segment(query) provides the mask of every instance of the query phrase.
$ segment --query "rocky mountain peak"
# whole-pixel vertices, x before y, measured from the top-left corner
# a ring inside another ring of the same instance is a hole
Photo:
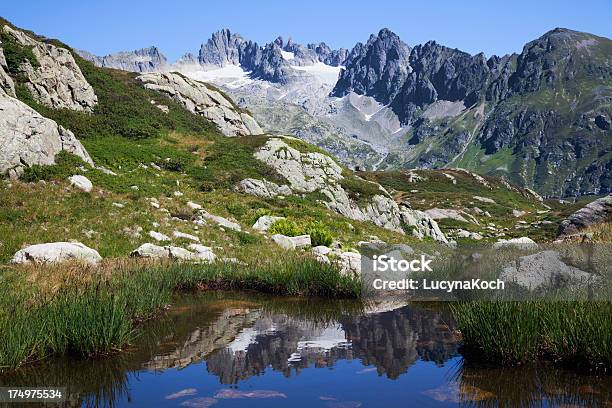
[[[381,29],[377,35],[371,35],[368,41],[365,45],[358,43],[349,54],[345,63],[346,69],[342,71],[339,79],[333,91],[332,96],[344,96],[352,91],[360,94],[372,96],[380,102],[386,104],[392,101],[405,81],[410,70],[409,59],[411,49],[394,33],[388,29]]]
[[[101,57],[82,50],[76,50],[81,57],[92,62],[98,66],[136,72],[149,72],[163,70],[167,65],[167,59],[156,46],[152,46],[132,51],[124,51],[106,55]]]

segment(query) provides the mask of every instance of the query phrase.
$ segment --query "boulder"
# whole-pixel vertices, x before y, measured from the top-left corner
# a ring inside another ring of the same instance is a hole
[[[154,231],[149,231],[149,236],[159,242],[166,241],[171,241],[171,238],[164,234]]]
[[[69,179],[71,185],[83,191],[87,192],[91,192],[93,188],[93,184],[91,182],[87,177],[80,175],[73,175],[68,178],[68,181]]]
[[[173,235],[175,238],[191,240],[192,241],[199,242],[200,240],[200,238],[196,236],[178,231],[175,231],[174,230]]]
[[[212,248],[198,244],[189,244],[188,249],[192,251],[196,259],[200,261],[213,262],[216,260],[216,257],[212,250]]]
[[[477,196],[473,196],[474,199],[484,203],[495,204],[495,201],[492,199],[485,197]]]
[[[338,259],[338,263],[340,267],[341,274],[348,276],[359,277],[361,274],[361,255],[357,253],[353,252],[344,252],[339,255]]]
[[[424,211],[430,218],[435,220],[442,219],[452,219],[458,221],[465,222],[469,221],[461,215],[460,211],[453,209],[448,209],[432,208]]]
[[[311,246],[311,240],[310,235],[305,235],[290,237],[280,234],[276,234],[272,236],[272,240],[278,245],[285,249],[289,250]]]
[[[163,247],[149,243],[145,243],[131,253],[130,256],[135,257],[154,259],[170,259],[178,261],[203,262],[214,262],[216,258],[211,248],[196,244],[189,245],[189,250],[180,247],[172,246],[165,246]]]
[[[200,210],[200,214],[202,218],[209,220],[221,227],[229,229],[240,232],[242,227],[238,224],[227,219],[226,218],[211,214],[204,210]]]
[[[537,243],[528,237],[522,237],[518,238],[514,238],[506,240],[502,238],[492,245],[494,249],[498,249],[512,247],[523,250],[534,249],[538,247]]]
[[[97,251],[78,242],[55,242],[53,243],[48,243],[32,245],[18,251],[11,260],[12,263],[54,263],[75,260],[93,264],[103,260]]]
[[[2,28],[6,34],[12,36],[20,45],[31,48],[33,54],[38,62],[38,66],[34,67],[28,60],[24,61],[20,66],[21,73],[25,78],[25,85],[33,96],[39,103],[55,109],[67,109],[92,112],[97,103],[97,97],[94,90],[85,78],[69,50],[44,42],[38,41],[21,31],[6,25]]]
[[[192,209],[194,210],[198,210],[202,209],[202,206],[199,204],[189,201],[188,203],[187,201],[187,206]]]
[[[593,225],[608,222],[612,222],[612,194],[598,199],[588,204],[571,215],[560,224],[559,233],[559,238],[562,239],[578,234],[583,230]]]
[[[596,281],[597,277],[572,266],[567,265],[562,261],[558,252],[550,250],[530,255],[521,257],[514,263],[505,267],[500,275],[500,279],[508,282],[512,282],[529,290],[534,290],[540,288],[557,288],[569,283],[592,283]]]
[[[424,212],[418,210],[414,210],[403,206],[401,208],[401,219],[405,225],[414,227],[412,231],[412,235],[420,239],[425,237],[429,237],[436,241],[446,244],[450,243],[447,238],[440,229],[436,221]]]
[[[86,162],[93,165],[93,161],[83,146],[71,132],[58,125],[52,120],[45,118],[24,103],[10,96],[0,88],[0,174],[8,174],[12,178],[17,178],[23,173],[24,169],[33,165],[50,165],[55,163],[55,157],[60,151],[64,150],[79,156]]]
[[[285,219],[285,217],[281,217],[264,215],[264,216],[259,217],[258,219],[252,227],[255,230],[262,232],[268,231],[271,226],[277,221],[284,219]]]
[[[255,120],[247,113],[242,111],[226,96],[222,94],[212,86],[202,82],[194,80],[176,72],[167,72],[163,73],[147,73],[137,77],[143,83],[145,88],[157,91],[175,100],[191,112],[205,117],[217,125],[220,131],[227,136],[235,136],[256,135],[264,133]]]
[[[138,257],[143,258],[160,259],[169,258],[169,254],[168,250],[164,247],[148,243],[144,243],[136,249],[129,255],[132,257]]]

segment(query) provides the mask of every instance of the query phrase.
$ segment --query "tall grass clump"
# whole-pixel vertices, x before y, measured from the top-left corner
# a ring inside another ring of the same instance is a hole
[[[523,364],[540,360],[547,360],[584,367],[608,370],[612,367],[612,302],[548,301],[509,302],[470,302],[453,304],[452,309],[460,329],[468,356],[479,356],[488,360],[498,360],[506,364]]]
[[[283,257],[264,260],[254,259],[251,265],[229,263],[201,264],[162,264],[146,263],[93,266],[66,266],[75,272],[68,272],[60,267],[30,266],[37,276],[45,276],[45,283],[33,284],[27,279],[28,267],[0,270],[0,372],[18,367],[26,363],[53,355],[80,357],[111,353],[121,350],[139,334],[139,322],[152,317],[169,303],[176,291],[214,289],[253,290],[270,294],[313,297],[354,298],[360,295],[361,283],[350,277],[341,275],[334,265],[322,265],[314,259],[305,256]],[[42,275],[39,268],[49,268]]]

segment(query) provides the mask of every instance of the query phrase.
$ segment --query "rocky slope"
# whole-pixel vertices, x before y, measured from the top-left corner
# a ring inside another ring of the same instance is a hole
[[[137,78],[143,83],[145,88],[157,91],[179,102],[189,111],[207,118],[217,125],[220,131],[227,136],[255,135],[263,133],[256,121],[246,112],[239,109],[231,100],[209,85],[188,78],[178,73],[146,73]]]
[[[167,69],[168,64],[167,59],[154,45],[150,47],[126,52],[120,52],[103,56],[96,56],[87,51],[80,50],[76,50],[81,57],[92,62],[97,66],[117,69],[135,72],[144,72],[161,71]]]
[[[82,74],[68,50],[40,42],[20,31],[6,25],[1,28],[3,33],[0,51],[0,128],[0,174],[6,174],[12,178],[18,178],[26,168],[35,165],[49,165],[55,163],[55,157],[61,151],[67,151],[78,156],[88,163],[93,165],[92,159],[73,133],[59,125],[54,121],[44,117],[24,103],[16,98],[15,86],[25,86],[40,103],[57,108],[67,108],[79,111],[92,109],[97,101],[95,93]],[[10,66],[4,53],[6,49],[11,58],[26,47],[31,51],[32,61],[9,58]]]
[[[87,82],[69,51],[49,43],[38,41],[21,31],[14,29],[8,25],[2,25],[2,41],[12,48],[28,49],[30,58],[26,58],[18,62],[18,66],[12,68],[14,75],[19,75],[34,99],[44,105],[58,109],[65,108],[75,110],[92,111],[97,103],[97,97],[91,85]]]

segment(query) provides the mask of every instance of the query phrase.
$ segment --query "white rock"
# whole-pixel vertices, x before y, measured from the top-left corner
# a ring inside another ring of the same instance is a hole
[[[521,217],[527,213],[524,211],[513,209],[512,211],[512,215],[515,217]]]
[[[574,267],[565,264],[560,258],[560,254],[555,251],[549,250],[530,255],[521,257],[514,263],[505,267],[500,275],[500,279],[515,283],[530,290],[536,289],[540,287],[555,287],[561,284],[573,282],[574,283],[592,283],[597,279],[596,275],[591,274]]]
[[[311,239],[310,235],[299,235],[301,236],[289,237],[293,242],[296,248],[301,248],[310,247],[311,245]]]
[[[338,261],[341,270],[341,274],[351,276],[357,277],[361,275],[361,255],[357,253],[353,252],[344,252],[339,255]]]
[[[514,238],[507,240],[502,239],[492,245],[494,249],[498,249],[506,247],[513,247],[524,250],[530,249],[534,249],[538,247],[537,243],[528,237],[522,237],[518,238]]]
[[[277,221],[284,219],[285,219],[285,217],[281,217],[264,215],[264,216],[259,217],[258,219],[252,227],[255,230],[262,232],[268,231],[271,226]]]
[[[115,207],[120,208],[124,208],[125,206],[125,205],[121,203],[114,202],[111,204]]]
[[[479,201],[486,203],[495,204],[495,201],[492,199],[485,197],[477,196],[473,196],[473,198]]]
[[[290,237],[280,234],[276,234],[271,237],[274,242],[278,245],[284,249],[289,250],[291,250],[296,249],[295,244],[290,238]]]
[[[179,191],[175,191],[173,194],[174,196],[179,197],[183,196],[183,193]]]
[[[46,243],[29,246],[17,252],[11,260],[12,263],[27,263],[31,262],[38,263],[54,263],[72,260],[77,260],[94,264],[103,260],[97,251],[82,244],[77,242],[55,242],[53,243]]]
[[[202,206],[196,203],[189,201],[188,200],[187,205],[188,207],[194,210],[198,210],[202,209]]]
[[[150,231],[148,235],[152,238],[159,242],[165,241],[169,241],[172,239],[171,238],[164,234],[154,231]]]
[[[189,250],[193,251],[193,252],[198,260],[212,263],[216,260],[216,256],[213,252],[212,248],[205,246],[197,244],[190,244],[188,247]]]
[[[178,231],[174,231],[172,235],[176,238],[181,238],[191,240],[196,242],[200,242],[200,238],[196,236]]]
[[[133,251],[129,256],[136,257],[158,259],[168,258],[169,256],[168,250],[166,248],[156,245],[148,243],[145,243]]]
[[[93,190],[93,185],[90,180],[86,177],[81,175],[73,175],[68,178],[68,181],[69,179],[71,185],[76,187],[86,192],[91,192],[92,188]]]
[[[240,225],[225,218],[211,214],[204,210],[200,210],[200,215],[204,218],[209,220],[213,222],[219,226],[230,229],[236,231],[241,231],[241,227]]]

